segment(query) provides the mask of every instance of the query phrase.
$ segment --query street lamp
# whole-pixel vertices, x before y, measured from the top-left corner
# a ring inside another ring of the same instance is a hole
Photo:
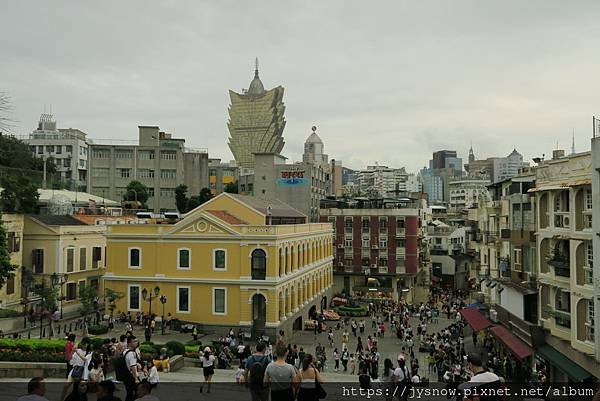
[[[148,320],[145,332],[146,341],[150,341],[151,337],[151,327],[152,311],[151,309],[152,305],[152,301],[158,297],[160,293],[160,289],[157,285],[152,292],[145,288],[141,292],[143,300],[149,302],[149,320]]]
[[[164,335],[165,333],[165,318],[164,314],[165,304],[167,302],[167,298],[165,295],[161,295],[159,299],[162,305],[162,310],[161,329],[161,334]]]
[[[60,295],[59,299],[60,303],[60,318],[62,321],[63,317],[63,286],[68,280],[68,274],[63,274],[53,273],[51,276],[51,280],[53,287],[60,286]]]

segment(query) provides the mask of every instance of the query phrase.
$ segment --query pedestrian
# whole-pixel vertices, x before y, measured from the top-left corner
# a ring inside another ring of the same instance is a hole
[[[73,356],[73,354],[76,348],[75,345],[75,338],[76,338],[75,334],[70,333],[67,337],[67,341],[65,345],[65,357],[67,370],[66,371],[66,375],[67,377],[72,368],[71,364],[71,360]]]
[[[98,383],[96,387],[97,389],[96,396],[98,401],[121,401],[120,398],[113,396],[116,389],[115,383],[111,380],[105,380]]]
[[[368,373],[367,368],[363,368],[360,375],[359,376],[359,384],[361,389],[365,389],[366,390],[371,389],[371,377]]]
[[[324,383],[323,379],[319,372],[314,365],[312,355],[308,354],[303,361],[299,376],[300,386],[298,394],[298,401],[318,401],[320,397],[317,386]]]
[[[344,372],[347,372],[348,368],[349,354],[348,350],[345,346],[342,351],[341,358],[343,369]]]
[[[206,383],[207,387],[207,393],[210,393],[212,376],[214,375],[214,364],[216,359],[211,350],[210,347],[206,346],[203,353],[200,357],[200,359],[202,366],[203,370],[204,382],[200,387],[200,393],[203,393],[203,388]]]
[[[333,352],[334,364],[334,370],[336,373],[339,369],[340,357],[340,355],[337,348],[335,348]]]
[[[356,353],[358,354],[362,352],[363,350],[363,346],[362,342],[361,337],[359,337],[357,338],[357,342]]]
[[[46,390],[44,378],[40,377],[33,377],[28,383],[27,387],[28,391],[27,395],[24,395],[16,399],[16,401],[49,401],[45,396]]]
[[[299,377],[295,367],[285,362],[288,350],[283,342],[279,341],[276,345],[275,350],[276,360],[270,363],[265,370],[264,381],[265,384],[270,385],[271,393],[271,401],[287,401],[295,399],[293,387],[299,382]]]
[[[152,389],[152,385],[147,381],[143,381],[138,384],[136,391],[138,399],[137,397],[135,401],[160,401],[159,398],[151,394]]]
[[[354,375],[356,371],[356,360],[354,354],[350,354],[349,361],[349,363],[351,371],[351,375]]]
[[[266,346],[264,342],[259,342],[256,346],[256,352],[246,359],[244,375],[242,379],[243,382],[247,383],[250,390],[252,401],[268,401],[269,395],[269,390],[264,383],[264,377],[266,368],[270,362],[268,357],[265,354]]]
[[[384,361],[384,368],[381,380],[383,384],[384,388],[384,393],[386,396],[386,401],[390,401],[393,399],[395,379],[394,373],[394,369],[392,361],[388,357]]]
[[[66,397],[64,401],[87,401],[87,393],[88,387],[86,381],[80,379],[74,380],[72,392]]]

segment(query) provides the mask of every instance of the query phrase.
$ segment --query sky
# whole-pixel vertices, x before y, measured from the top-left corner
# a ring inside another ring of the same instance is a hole
[[[434,150],[455,149],[465,161],[471,143],[478,158],[509,155],[514,146],[529,160],[559,147],[570,151],[573,131],[578,152],[589,150],[592,133],[592,115],[600,116],[600,1],[384,1],[370,2],[349,0],[305,1],[111,1],[91,2],[22,0],[4,3],[0,44],[0,91],[11,96],[13,133],[26,136],[35,128],[40,114],[51,109],[60,128],[77,127],[94,139],[137,140],[137,125],[158,125],[164,131],[185,139],[188,146],[208,149],[210,157],[233,159],[227,145],[228,91],[247,88],[253,76],[255,56],[259,58],[261,79],[267,89],[283,85],[286,121],[284,154],[292,161],[302,160],[303,143],[315,124],[328,154],[350,168],[362,168],[376,163],[415,172],[427,164]]]

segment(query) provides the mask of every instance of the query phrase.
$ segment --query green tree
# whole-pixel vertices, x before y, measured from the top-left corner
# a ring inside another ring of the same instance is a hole
[[[10,98],[6,92],[0,92],[0,131],[4,130],[9,131],[12,120],[8,116],[9,112],[12,110]]]
[[[7,280],[14,275],[13,271],[18,267],[12,264],[10,259],[10,255],[8,251],[8,242],[6,230],[3,223],[1,213],[0,216],[0,289],[5,285]]]
[[[149,197],[148,188],[142,183],[136,180],[132,180],[126,187],[126,192],[123,197],[125,201],[138,201],[144,209],[146,207],[146,203]]]
[[[35,313],[35,317],[39,318],[40,324],[40,339],[42,336],[42,331],[44,319],[48,319],[50,323],[52,314],[57,310],[57,304],[58,288],[51,286],[46,286],[45,279],[40,286],[39,284],[34,290],[34,294],[35,292],[40,298],[37,304],[37,310]],[[51,322],[50,325],[51,328]]]
[[[182,184],[175,188],[175,196],[176,206],[178,210],[180,213],[184,213],[188,211],[188,203],[189,199],[187,197],[187,192],[188,188],[186,185]]]
[[[91,313],[97,310],[97,301],[98,301],[96,288],[88,285],[80,285],[79,288],[79,297],[78,299],[81,305],[79,309],[80,314],[84,317],[84,321],[87,322],[87,316]]]
[[[111,316],[113,315],[114,311],[116,308],[116,304],[120,299],[124,298],[125,294],[121,292],[116,291],[106,287],[105,292],[105,296],[107,304],[107,307],[110,312]]]
[[[39,195],[37,188],[27,177],[20,177],[6,176],[2,178],[1,183],[3,190],[0,194],[0,206],[4,212],[12,212],[28,214],[36,212]]]
[[[201,189],[198,199],[201,205],[202,204],[206,202],[212,198],[213,196],[210,189],[205,187]]]
[[[237,182],[232,182],[234,183],[229,183],[225,185],[224,191],[228,193],[232,193],[237,194],[238,192],[238,186]]]

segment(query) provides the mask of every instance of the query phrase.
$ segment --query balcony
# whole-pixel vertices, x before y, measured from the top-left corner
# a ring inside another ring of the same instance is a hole
[[[562,327],[567,328],[571,328],[571,318],[570,313],[563,311],[556,309],[558,310],[554,310],[552,314],[555,320],[555,324]]]
[[[555,254],[550,257],[547,263],[554,267],[554,271],[556,276],[565,277],[570,277],[569,255]]]

